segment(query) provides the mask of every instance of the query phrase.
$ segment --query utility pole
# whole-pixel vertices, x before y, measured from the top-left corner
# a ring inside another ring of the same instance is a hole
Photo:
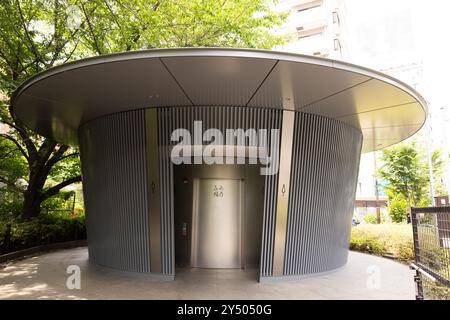
[[[376,209],[376,212],[377,224],[380,224],[381,222],[381,216],[379,204],[379,195],[378,188],[377,169],[377,151],[374,151],[373,153],[374,167],[374,171],[375,189]]]
[[[426,148],[428,165],[429,183],[429,188],[432,204],[433,207],[435,204],[435,195],[433,182],[434,180],[433,176],[432,159],[430,144],[431,132],[431,126],[429,119],[428,121],[427,125],[426,140]],[[430,120],[430,115],[429,113],[429,118]]]

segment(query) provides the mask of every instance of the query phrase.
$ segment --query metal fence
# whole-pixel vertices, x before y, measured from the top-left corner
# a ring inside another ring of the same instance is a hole
[[[450,300],[450,207],[445,207],[412,208],[412,216],[413,236],[415,256],[415,263],[411,264],[411,267],[416,270],[415,283],[416,281],[416,299],[423,300]]]

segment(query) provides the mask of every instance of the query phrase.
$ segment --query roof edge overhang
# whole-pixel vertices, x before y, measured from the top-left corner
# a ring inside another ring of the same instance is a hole
[[[143,59],[162,59],[169,58],[210,57],[261,59],[294,63],[306,64],[339,70],[359,75],[383,82],[400,90],[411,96],[419,104],[423,112],[423,120],[420,126],[409,136],[413,135],[423,127],[428,111],[426,101],[417,91],[407,84],[381,72],[346,62],[325,58],[286,52],[261,50],[257,49],[217,48],[207,48],[200,47],[196,48],[179,48],[142,50],[110,54],[86,58],[56,66],[43,71],[32,76],[21,84],[15,91],[11,99],[12,111],[18,118],[23,120],[25,124],[38,133],[48,137],[48,132],[44,132],[24,119],[22,119],[23,115],[16,112],[16,105],[21,96],[36,84],[58,75],[70,73],[71,71],[116,62],[137,61]],[[57,137],[53,137],[62,142],[72,144],[77,141],[62,141]],[[389,144],[383,145],[382,148],[400,142],[401,140]],[[369,151],[381,149],[374,146]]]

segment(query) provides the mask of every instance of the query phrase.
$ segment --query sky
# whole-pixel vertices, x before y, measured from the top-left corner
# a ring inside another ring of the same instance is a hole
[[[350,49],[346,58],[350,62],[386,72],[391,67],[416,64],[421,66],[420,71],[393,75],[398,78],[413,86],[417,85],[416,89],[427,101],[429,109],[429,116],[427,124],[431,124],[431,142],[432,148],[440,148],[450,152],[450,83],[448,79],[450,75],[450,51],[449,26],[450,0],[344,0],[346,8],[346,38]],[[447,185],[450,186],[450,174],[447,174]],[[447,172],[450,173],[450,162],[447,161]],[[424,143],[421,138],[418,143]],[[422,134],[423,139],[427,136]]]
[[[450,149],[450,101],[448,93],[450,92],[450,82],[448,78],[450,74],[450,43],[448,35],[450,30],[449,20],[450,8],[450,0],[345,0],[347,15],[347,36],[349,48],[348,61],[383,71],[390,67],[416,63],[423,66],[420,74],[416,74],[417,80],[408,73],[403,80],[401,74],[395,76],[413,86],[417,81],[421,84],[416,88],[419,92],[428,102],[431,115],[432,134],[434,143]]]
[[[347,12],[347,28],[352,49],[350,53],[350,58],[353,62],[378,69],[391,65],[406,64],[414,60],[423,63],[423,84],[422,93],[427,100],[437,107],[450,107],[447,93],[450,88],[448,77],[450,73],[450,43],[448,35],[450,28],[448,23],[450,11],[450,1],[442,0],[345,0]]]

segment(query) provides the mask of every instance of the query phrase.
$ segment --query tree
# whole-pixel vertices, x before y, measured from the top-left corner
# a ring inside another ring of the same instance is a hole
[[[270,0],[169,0],[163,1],[151,0],[126,0],[116,1],[92,0],[90,1],[76,1],[79,9],[80,20],[85,21],[86,32],[82,43],[95,53],[100,54],[137,49],[150,48],[197,47],[225,47],[270,48],[283,43],[285,39],[276,35],[271,31],[274,26],[281,25],[288,15],[274,12],[270,8]]]
[[[410,214],[412,205],[417,205],[424,197],[427,193],[425,190],[428,179],[425,172],[424,167],[421,163],[416,147],[415,143],[409,144],[404,143],[382,150],[382,157],[383,165],[379,170],[380,175],[387,183],[386,189],[391,201],[395,198],[397,202],[399,194],[406,202],[406,213]],[[401,220],[398,216],[396,212],[396,220]]]
[[[286,14],[271,12],[269,0],[165,0],[3,0],[0,4],[0,104],[0,121],[7,125],[8,130],[1,134],[3,150],[0,159],[0,180],[9,191],[23,195],[22,218],[27,219],[37,216],[43,201],[57,194],[64,187],[81,180],[77,149],[37,135],[31,131],[11,113],[11,96],[20,83],[34,74],[61,63],[88,56],[138,49],[205,46],[220,46],[262,48],[269,48],[282,43],[285,39],[272,33],[273,27],[284,22]],[[28,181],[21,188],[16,185],[19,178]]]
[[[10,144],[2,144],[10,149],[1,156],[0,163],[0,181],[7,186],[8,190],[23,195],[23,205],[21,211],[22,218],[27,219],[38,215],[43,201],[57,194],[63,187],[82,180],[76,165],[71,177],[66,177],[52,185],[46,184],[48,177],[55,165],[70,158],[79,156],[76,149],[58,143],[52,139],[40,137],[29,130],[11,112],[10,100],[13,92],[21,82],[31,75],[62,62],[67,61],[73,54],[75,45],[72,40],[77,30],[71,31],[67,26],[65,21],[67,15],[62,4],[58,1],[4,0],[0,6],[0,82],[2,95],[0,121],[7,125],[7,131],[1,134],[2,139],[9,140]],[[11,175],[11,168],[19,163],[26,163],[26,169]],[[23,178],[28,182],[21,187],[17,187],[17,178]]]
[[[433,182],[435,193],[437,196],[448,195],[447,191],[443,182],[443,178],[445,166],[445,163],[442,157],[442,150],[438,149],[435,149],[432,153],[431,157],[432,163],[432,169],[434,181]],[[428,164],[427,166],[427,171],[428,169]]]

